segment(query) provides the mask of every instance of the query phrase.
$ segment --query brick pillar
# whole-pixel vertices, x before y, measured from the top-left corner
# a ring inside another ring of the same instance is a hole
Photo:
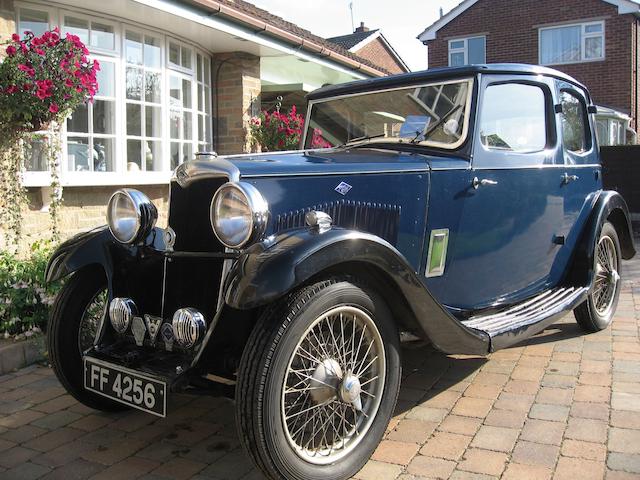
[[[9,39],[11,35],[16,32],[15,17],[15,12],[13,2],[13,0],[0,0],[0,43],[1,43]],[[0,58],[5,57],[5,48],[0,48]]]
[[[250,118],[259,112],[261,87],[260,76],[260,59],[256,56],[244,53],[224,53],[215,56],[212,70],[214,94],[214,148],[220,154],[233,154],[251,152],[251,146],[248,127]]]

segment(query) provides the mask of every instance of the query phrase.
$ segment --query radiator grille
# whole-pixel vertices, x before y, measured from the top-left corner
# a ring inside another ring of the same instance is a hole
[[[335,226],[363,231],[377,235],[394,245],[397,241],[398,231],[401,211],[401,207],[397,205],[342,200],[334,202],[323,203],[309,207],[277,215],[274,227],[275,233],[294,228],[304,227],[306,213],[312,210],[321,211],[330,215]]]

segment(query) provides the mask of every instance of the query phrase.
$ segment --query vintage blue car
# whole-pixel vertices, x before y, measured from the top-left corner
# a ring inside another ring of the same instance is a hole
[[[484,355],[532,336],[571,310],[586,333],[609,326],[620,294],[620,263],[635,254],[627,206],[618,193],[604,190],[591,99],[585,87],[565,74],[546,68],[522,65],[487,65],[433,70],[322,88],[309,95],[303,151],[227,157],[205,154],[178,167],[170,187],[168,228],[156,227],[157,209],[142,192],[126,188],[115,193],[108,204],[108,225],[68,240],[52,256],[46,273],[49,282],[69,276],[52,310],[48,337],[52,364],[61,383],[81,403],[104,411],[132,407],[164,417],[171,409],[171,393],[179,391],[235,397],[239,437],[259,469],[270,479],[346,479],[358,471],[377,447],[394,409],[401,379],[400,338],[424,338],[443,352]]]

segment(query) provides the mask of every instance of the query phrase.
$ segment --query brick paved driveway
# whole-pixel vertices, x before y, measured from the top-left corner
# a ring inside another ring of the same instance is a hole
[[[625,284],[616,317],[611,329],[583,337],[571,315],[521,346],[501,351],[486,358],[445,356],[427,347],[406,347],[404,354],[404,380],[397,412],[386,437],[365,468],[357,475],[358,479],[484,478],[525,479],[617,479],[640,478],[640,341],[637,330],[640,323],[640,259],[624,264]],[[0,477],[14,479],[50,478],[73,479],[187,478],[244,479],[261,478],[240,448],[233,421],[233,405],[230,400],[179,396],[169,418],[162,420],[137,412],[106,415],[83,407],[65,395],[49,368],[31,367],[0,379]]]

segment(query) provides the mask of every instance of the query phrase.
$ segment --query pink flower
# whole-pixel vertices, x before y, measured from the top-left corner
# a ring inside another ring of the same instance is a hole
[[[57,104],[53,103],[49,106],[49,112],[54,113],[54,114],[59,112],[59,108]]]
[[[48,96],[46,91],[41,89],[38,89],[35,94],[35,95],[38,99],[43,100]]]
[[[19,64],[18,67],[18,69],[22,71],[27,72],[31,69],[30,67],[24,64]]]
[[[12,94],[18,91],[18,87],[15,85],[11,85],[6,89],[6,93],[11,94]]]
[[[6,49],[6,52],[8,56],[13,56],[15,55],[17,51],[15,47],[13,45],[9,45]]]
[[[20,41],[20,37],[17,33],[13,33],[11,37],[13,42],[18,42]]]
[[[41,55],[39,56],[44,56],[45,54],[44,50],[43,50],[39,48],[35,48],[34,50],[36,54]]]

